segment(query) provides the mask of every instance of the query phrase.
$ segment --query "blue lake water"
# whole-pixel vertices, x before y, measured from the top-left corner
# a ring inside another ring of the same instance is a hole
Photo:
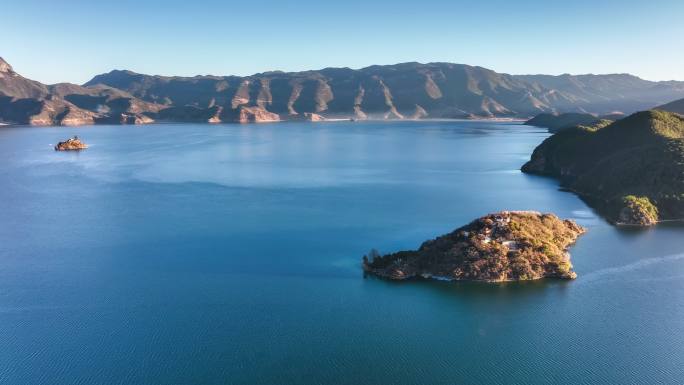
[[[681,384],[684,380],[684,227],[671,224],[644,231],[611,227],[574,195],[559,191],[555,180],[522,174],[518,170],[547,132],[513,123],[451,122],[345,123],[312,124],[212,125],[174,124],[64,128],[0,128],[0,384],[588,384]],[[417,247],[422,241],[450,231],[486,213],[503,209],[551,211],[564,218],[571,218],[590,229],[571,250],[578,280],[496,284],[427,282],[397,283],[362,277],[359,258],[372,247],[384,252]],[[81,153],[56,153],[51,146],[74,133],[81,136],[91,147]]]

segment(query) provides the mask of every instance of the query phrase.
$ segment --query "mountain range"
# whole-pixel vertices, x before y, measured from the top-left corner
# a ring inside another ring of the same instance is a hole
[[[10,65],[0,58],[0,122],[15,124],[58,125],[105,123],[149,123],[157,121],[228,122],[255,122],[301,119],[307,120],[344,119],[387,119],[528,117],[541,113],[577,112],[598,114],[627,113],[652,108],[684,97],[684,81],[651,82],[628,74],[590,75],[510,75],[475,66],[447,63],[408,63],[367,67],[362,69],[336,68],[298,72],[267,72],[244,77],[234,76],[203,76],[185,77],[148,75],[119,70],[96,76],[83,85],[64,83],[49,85],[25,78],[14,71]]]

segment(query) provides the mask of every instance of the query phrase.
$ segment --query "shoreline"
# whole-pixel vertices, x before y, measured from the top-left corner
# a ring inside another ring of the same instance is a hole
[[[647,229],[658,225],[667,223],[684,224],[684,218],[664,219],[657,219],[654,224],[650,226],[646,226],[637,224],[621,222],[614,219],[609,214],[604,212],[606,209],[606,203],[604,199],[594,194],[583,192],[564,186],[562,182],[559,178],[552,175],[542,174],[533,174],[532,175],[551,178],[559,182],[560,191],[571,193],[581,199],[587,206],[596,211],[599,217],[615,227],[632,228]]]
[[[458,279],[441,276],[432,276],[426,277],[419,275],[404,279],[394,279],[374,273],[371,269],[367,269],[362,267],[365,274],[372,278],[384,281],[400,283],[405,282],[445,282],[452,283],[456,282],[473,283],[479,283],[492,284],[501,283],[534,282],[548,279],[562,281],[574,281],[576,278],[571,279],[554,276],[544,276],[527,279],[514,279],[492,280],[462,279]]]

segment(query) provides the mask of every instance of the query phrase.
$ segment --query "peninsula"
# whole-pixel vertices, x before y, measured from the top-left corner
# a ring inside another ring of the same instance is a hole
[[[562,186],[578,194],[615,224],[647,226],[653,225],[662,220],[681,220],[684,216],[684,117],[674,113],[657,110],[639,112],[607,125],[602,123],[592,126],[580,126],[564,129],[548,138],[534,150],[530,160],[522,168],[522,172],[552,176],[560,179]]]
[[[403,251],[382,256],[375,252],[363,257],[363,267],[366,273],[390,280],[427,279],[453,281],[462,280],[496,282],[507,281],[534,280],[544,278],[574,279],[577,275],[573,270],[567,249],[586,230],[571,220],[561,220],[556,215],[527,211],[505,211],[484,216],[450,233],[424,243],[416,251]]]

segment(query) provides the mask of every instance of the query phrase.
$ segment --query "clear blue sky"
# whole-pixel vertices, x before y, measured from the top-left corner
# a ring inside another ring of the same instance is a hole
[[[66,81],[83,83],[95,75],[115,69],[128,69],[139,72],[165,75],[228,74],[245,75],[275,69],[290,71],[344,66],[358,68],[374,64],[389,64],[408,61],[445,61],[477,65],[508,73],[606,73],[629,72],[650,80],[684,80],[684,0],[600,0],[546,1],[528,0],[456,1],[419,0],[277,1],[183,1],[115,0],[109,1],[5,0],[0,13],[0,54],[23,75],[48,83]]]

